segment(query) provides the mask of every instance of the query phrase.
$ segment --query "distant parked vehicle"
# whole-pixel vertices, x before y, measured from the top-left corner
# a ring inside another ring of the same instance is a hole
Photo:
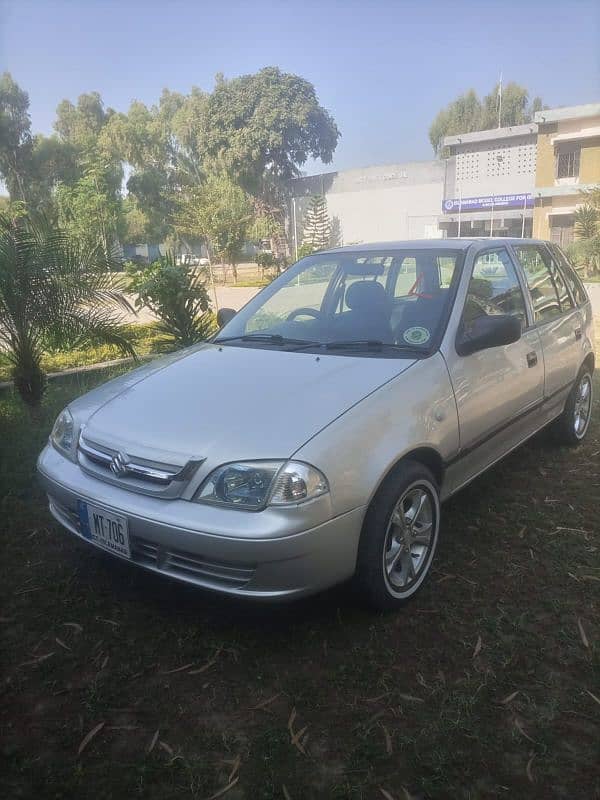
[[[176,264],[184,266],[198,266],[201,260],[199,256],[189,253],[179,255],[176,260]]]
[[[515,239],[458,239],[349,247],[316,253],[297,262],[237,312],[220,309],[221,331],[208,343],[171,355],[111,381],[70,404],[59,416],[37,465],[55,518],[76,536],[123,559],[172,578],[241,597],[274,600],[307,595],[350,578],[372,606],[392,609],[415,595],[427,577],[439,542],[440,504],[542,428],[552,423],[561,441],[576,446],[587,434],[592,411],[593,323],[590,302],[580,280],[560,250],[549,242]],[[453,531],[456,546],[460,546],[460,531]]]

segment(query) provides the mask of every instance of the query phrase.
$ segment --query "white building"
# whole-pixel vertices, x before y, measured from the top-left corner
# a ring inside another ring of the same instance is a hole
[[[304,213],[311,195],[322,195],[326,197],[329,215],[337,235],[335,244],[345,245],[355,243],[409,239],[438,238],[442,235],[438,226],[438,218],[444,197],[445,165],[444,161],[426,161],[370,167],[299,178],[290,182],[291,195],[289,219],[290,235],[293,249],[301,246]]]

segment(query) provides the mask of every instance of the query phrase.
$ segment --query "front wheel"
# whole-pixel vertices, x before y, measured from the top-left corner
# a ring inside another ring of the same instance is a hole
[[[416,594],[428,575],[438,544],[440,513],[439,491],[434,477],[426,467],[414,461],[406,461],[399,464],[386,479],[378,491],[367,512],[360,540],[355,579],[359,589],[369,604],[378,610],[391,610],[399,607]]]
[[[591,419],[593,395],[593,387],[591,370],[585,365],[580,371],[566,401],[563,412],[554,425],[555,434],[560,442],[569,445],[577,445],[583,440],[587,433]]]

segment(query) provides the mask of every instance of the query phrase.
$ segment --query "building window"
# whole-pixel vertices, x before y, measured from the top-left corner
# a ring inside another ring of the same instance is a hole
[[[556,179],[571,178],[575,178],[579,177],[580,156],[580,147],[571,147],[571,148],[558,151],[556,158]]]

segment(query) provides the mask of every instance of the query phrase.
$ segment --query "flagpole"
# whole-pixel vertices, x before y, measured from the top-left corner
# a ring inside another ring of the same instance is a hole
[[[526,238],[524,237],[525,225],[525,214],[527,198],[527,196],[525,193],[524,198],[523,204],[522,225],[522,229],[521,238]]]
[[[459,239],[461,235],[461,223],[462,201],[462,189],[459,189],[459,201],[458,222],[458,233],[457,235]]]
[[[502,73],[501,71],[500,76],[498,91],[498,128],[501,128],[502,101]]]

